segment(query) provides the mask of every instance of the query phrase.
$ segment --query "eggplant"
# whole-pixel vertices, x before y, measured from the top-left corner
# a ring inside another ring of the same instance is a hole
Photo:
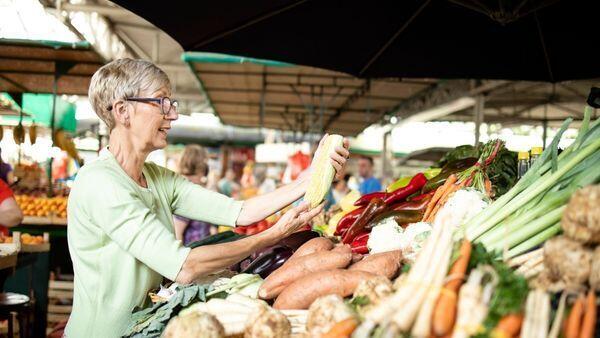
[[[309,230],[297,232],[279,241],[278,245],[285,246],[295,251],[303,244],[309,240],[314,238],[319,237],[319,233]]]
[[[241,271],[242,273],[257,274],[261,276],[261,278],[265,278],[274,271],[280,267],[292,256],[293,252],[291,249],[283,246],[272,248],[271,252],[266,252],[262,254],[251,263],[246,268]]]

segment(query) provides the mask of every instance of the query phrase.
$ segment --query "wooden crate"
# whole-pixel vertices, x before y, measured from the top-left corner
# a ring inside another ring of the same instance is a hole
[[[48,299],[48,315],[47,313],[48,328],[50,329],[57,323],[68,320],[72,309],[73,291],[73,281],[63,281],[49,280]]]

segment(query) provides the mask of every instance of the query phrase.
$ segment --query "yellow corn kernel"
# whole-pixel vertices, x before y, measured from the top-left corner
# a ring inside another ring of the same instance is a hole
[[[328,135],[322,147],[313,159],[312,165],[312,170],[310,182],[304,197],[304,200],[310,203],[310,208],[313,208],[319,205],[328,192],[335,174],[335,170],[330,161],[330,156],[332,152],[334,152],[336,147],[343,145],[343,137],[340,135]]]

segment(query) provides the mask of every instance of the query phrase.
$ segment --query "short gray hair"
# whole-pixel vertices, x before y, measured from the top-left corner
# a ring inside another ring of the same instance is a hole
[[[122,100],[128,97],[133,97],[146,90],[150,90],[154,91],[164,87],[170,92],[171,88],[170,82],[167,74],[151,62],[145,60],[124,58],[115,60],[101,67],[92,77],[88,93],[89,100],[94,110],[101,120],[105,122],[110,132],[115,126],[115,120],[112,112],[110,109],[116,100]]]

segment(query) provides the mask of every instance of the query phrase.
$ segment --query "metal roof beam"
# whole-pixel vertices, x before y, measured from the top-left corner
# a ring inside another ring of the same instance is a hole
[[[427,88],[407,99],[402,101],[395,107],[384,114],[389,115],[405,118],[418,113],[452,101],[462,97],[472,97],[481,94],[486,94],[494,90],[512,84],[508,81],[486,80],[481,81],[465,80],[451,80],[438,83]]]
[[[351,95],[347,98],[345,102],[338,108],[335,114],[324,124],[323,129],[327,130],[333,122],[339,118],[344,111],[349,111],[348,109],[350,105],[370,91],[371,80],[365,80],[363,84]]]
[[[353,77],[348,75],[335,75],[313,74],[292,73],[278,72],[266,71],[267,77],[273,76],[274,77],[291,77],[328,79],[335,80],[357,80]],[[252,71],[231,71],[209,70],[210,69],[205,70],[194,67],[194,70],[200,75],[228,75],[249,76],[253,76],[262,77],[264,72]],[[298,84],[295,81],[294,84]]]

